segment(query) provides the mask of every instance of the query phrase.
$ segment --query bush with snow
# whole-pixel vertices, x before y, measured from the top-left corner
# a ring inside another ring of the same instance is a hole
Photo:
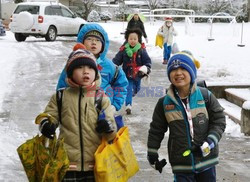
[[[111,20],[112,19],[112,15],[109,11],[106,11],[102,12],[98,15],[100,15],[100,19],[105,21],[106,23],[107,20]]]
[[[87,18],[87,21],[92,22],[97,22],[101,21],[101,19],[97,11],[93,10],[89,13],[89,14]]]

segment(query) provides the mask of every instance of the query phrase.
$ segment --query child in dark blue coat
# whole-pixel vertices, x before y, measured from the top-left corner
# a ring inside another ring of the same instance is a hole
[[[131,114],[132,104],[132,97],[136,95],[139,91],[141,86],[141,79],[146,76],[150,73],[151,65],[151,60],[146,50],[144,43],[142,43],[142,33],[140,29],[127,29],[125,33],[125,37],[126,41],[125,44],[121,46],[119,51],[113,59],[113,61],[117,66],[122,65],[123,70],[125,73],[128,80],[129,84],[127,88],[127,93],[125,105],[126,105],[126,110],[127,114]]]

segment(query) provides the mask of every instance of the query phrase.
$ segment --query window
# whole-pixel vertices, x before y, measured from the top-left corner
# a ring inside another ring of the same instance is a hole
[[[73,14],[67,9],[63,7],[61,8],[62,12],[62,14],[65,18],[66,17],[72,18],[73,16]]]
[[[15,14],[19,14],[21,12],[26,11],[32,14],[39,14],[39,6],[25,5],[19,5],[16,9],[14,13]]]
[[[53,13],[52,11],[52,15],[61,16],[62,16],[61,7],[59,6],[51,6]]]
[[[45,15],[53,15],[53,10],[51,6],[47,6],[45,9]]]

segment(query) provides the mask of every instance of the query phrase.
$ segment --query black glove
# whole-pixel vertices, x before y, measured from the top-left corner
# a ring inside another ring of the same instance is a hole
[[[159,157],[157,153],[148,153],[148,154],[147,158],[150,164],[153,168],[157,170],[161,173],[162,173],[162,171],[163,167],[167,164],[166,159],[162,159],[160,162],[158,158],[159,158]]]
[[[155,169],[159,171],[161,174],[162,172],[163,167],[167,164],[166,159],[162,159],[161,161],[156,161],[155,165]]]
[[[55,134],[55,131],[57,127],[56,128],[56,124],[51,123],[48,119],[44,119],[40,124],[39,129],[42,134],[46,137],[50,139],[53,139],[53,135]]]
[[[98,133],[110,133],[114,131],[114,130],[113,126],[111,122],[106,120],[107,119],[101,119],[97,121],[97,125],[96,130]]]

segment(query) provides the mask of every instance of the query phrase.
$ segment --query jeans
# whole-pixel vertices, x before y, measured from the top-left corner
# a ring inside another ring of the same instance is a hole
[[[175,173],[174,176],[174,182],[216,182],[216,173],[215,166],[198,173]]]
[[[127,89],[126,104],[125,102],[126,107],[128,105],[132,105],[132,97],[134,97],[139,91],[141,87],[141,79],[137,80],[132,79],[128,79],[128,84],[129,82]]]
[[[172,48],[172,47],[170,44],[168,47],[167,43],[164,43],[163,48],[164,46],[163,54],[164,60],[169,60],[171,54]]]

